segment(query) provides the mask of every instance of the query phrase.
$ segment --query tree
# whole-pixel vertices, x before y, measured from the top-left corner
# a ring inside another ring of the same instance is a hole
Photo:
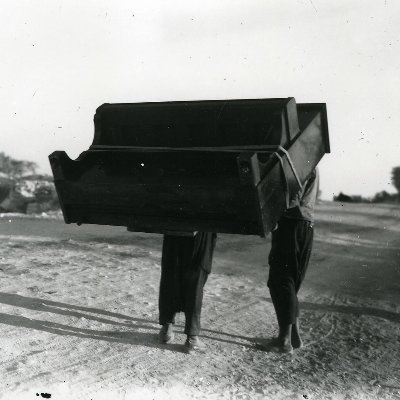
[[[9,176],[14,178],[18,178],[24,175],[31,174],[35,174],[37,167],[37,163],[29,161],[24,161],[16,160],[7,155],[0,151],[0,172],[2,172]]]
[[[392,170],[392,183],[398,191],[400,197],[400,166],[396,167],[395,166]]]
[[[338,202],[353,202],[353,201],[352,197],[341,192],[338,194],[340,195],[334,196],[333,201]]]
[[[392,199],[392,195],[386,191],[385,190],[377,193],[376,193],[372,199],[372,202],[375,203],[381,203],[393,201]]]

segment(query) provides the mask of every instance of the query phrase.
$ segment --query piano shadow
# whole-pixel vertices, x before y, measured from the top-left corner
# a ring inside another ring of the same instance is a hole
[[[178,352],[184,352],[183,344],[174,344],[164,345],[158,342],[158,335],[159,327],[158,322],[141,318],[137,318],[118,313],[103,310],[96,308],[80,306],[38,298],[27,297],[15,294],[0,292],[0,303],[42,312],[49,312],[55,314],[93,321],[100,323],[123,327],[130,330],[122,331],[100,330],[75,327],[59,323],[16,315],[0,313],[0,323],[14,326],[43,331],[59,335],[68,335],[83,338],[102,340],[110,342],[130,344],[158,348]],[[253,349],[252,338],[203,328],[201,337],[215,341],[228,343]],[[176,325],[176,334],[183,334],[183,326]],[[143,329],[151,331],[147,332],[138,331]],[[214,336],[214,335],[223,336],[223,338]]]

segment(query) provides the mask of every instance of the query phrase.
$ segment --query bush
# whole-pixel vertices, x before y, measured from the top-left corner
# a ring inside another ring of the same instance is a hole
[[[340,191],[339,195],[333,197],[333,201],[340,202],[354,202],[353,197],[345,194],[341,192]]]
[[[373,203],[393,203],[398,201],[399,200],[399,196],[396,194],[391,194],[385,191],[381,191],[381,192],[376,193],[372,200]]]

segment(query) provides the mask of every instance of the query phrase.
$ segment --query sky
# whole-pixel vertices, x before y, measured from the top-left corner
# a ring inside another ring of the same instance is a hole
[[[400,165],[400,2],[396,0],[228,0],[185,1],[181,0],[116,1],[94,0],[77,1],[43,0],[0,0],[0,123],[0,150],[14,158],[35,161],[39,166],[39,172],[50,173],[47,155],[56,150],[64,150],[73,159],[91,146],[94,132],[93,117],[97,107],[104,103],[217,99],[237,99],[294,97],[298,103],[318,102],[327,104],[331,151],[320,162],[322,198],[329,199],[340,192],[356,195],[371,196],[380,191],[396,192],[390,180],[392,168]]]

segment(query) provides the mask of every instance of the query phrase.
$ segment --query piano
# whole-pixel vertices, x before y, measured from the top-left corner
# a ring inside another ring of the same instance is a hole
[[[177,234],[187,234],[198,231],[267,236],[292,199],[298,195],[310,174],[324,155],[330,152],[326,105],[322,103],[297,104],[294,98],[274,99],[215,100],[113,104],[103,104],[96,111],[94,118],[94,137],[92,145],[74,161],[63,151],[56,151],[48,155],[65,223],[110,225],[123,226],[132,231]]]

